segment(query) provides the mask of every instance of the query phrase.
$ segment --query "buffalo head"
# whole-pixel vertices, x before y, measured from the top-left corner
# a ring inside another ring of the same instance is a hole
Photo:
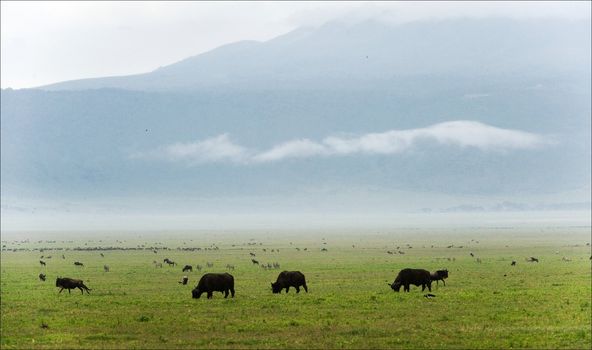
[[[398,283],[394,282],[394,283],[390,285],[393,290],[393,291],[398,292],[399,292],[401,287],[401,283]]]

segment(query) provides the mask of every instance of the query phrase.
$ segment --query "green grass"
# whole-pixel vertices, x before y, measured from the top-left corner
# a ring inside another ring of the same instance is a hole
[[[104,258],[96,251],[3,251],[1,261],[1,348],[12,348],[579,348],[591,348],[591,285],[590,228],[548,228],[543,231],[478,229],[431,232],[418,229],[391,233],[358,234],[352,233],[300,233],[182,234],[162,236],[136,235],[120,243],[112,236],[90,242],[82,236],[72,242],[58,240],[54,243],[38,242],[21,243],[5,242],[6,249],[19,248],[94,246],[152,246],[159,242],[172,249],[155,254],[150,250],[126,251],[104,251]],[[408,293],[394,293],[385,283],[392,282],[398,271],[406,267],[435,269],[448,268],[451,273],[446,286],[433,287],[434,299],[426,299],[416,286]],[[236,298],[227,300],[218,292],[212,300],[191,298],[191,289],[204,272],[223,272],[227,263],[234,264]],[[255,252],[261,262],[279,262],[283,270],[300,270],[306,275],[309,293],[272,295],[270,286],[279,270],[264,270],[250,263],[249,252]],[[92,292],[84,296],[77,290],[58,294],[54,279],[59,276],[83,279]],[[189,273],[189,286],[176,283],[185,274],[180,271],[184,264],[205,265],[206,261],[214,262],[214,268]],[[214,242],[220,250],[195,252],[179,251],[177,247],[209,247]],[[152,262],[167,257],[181,266],[155,268]],[[52,255],[45,268],[39,266],[39,255]],[[538,264],[524,262],[531,255],[542,260]],[[389,255],[399,245],[406,255]],[[37,275],[43,271],[49,276],[46,282],[39,281]],[[76,259],[85,263],[84,269],[73,266]],[[103,272],[103,264],[110,265],[111,272]],[[469,252],[483,260],[475,263]],[[518,266],[510,267],[511,260],[517,260]],[[571,262],[561,261],[562,257],[571,258]]]

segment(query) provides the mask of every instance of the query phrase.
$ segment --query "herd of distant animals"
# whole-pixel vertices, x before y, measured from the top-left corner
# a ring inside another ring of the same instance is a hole
[[[448,277],[448,269],[431,272],[421,269],[404,268],[398,274],[393,283],[388,284],[394,292],[399,292],[402,286],[405,292],[410,292],[410,285],[421,286],[423,291],[427,288],[431,292],[432,281],[442,281],[445,287],[445,281]],[[208,299],[212,298],[214,292],[223,292],[226,299],[230,294],[233,298],[235,294],[234,285],[234,277],[228,273],[207,273],[202,276],[197,285],[192,291],[192,298],[199,298],[205,292]],[[272,293],[279,294],[284,288],[288,294],[290,287],[294,287],[299,294],[301,286],[308,293],[305,277],[300,271],[281,271],[278,276],[275,283],[271,283]],[[78,289],[83,293],[92,291],[79,279],[57,277],[56,282],[56,287],[60,288],[58,295],[66,288],[70,294],[72,289]],[[280,268],[279,263],[262,264],[262,268]],[[181,272],[193,272],[193,266],[185,265]],[[166,258],[162,261],[173,267],[177,265],[174,261]],[[184,276],[179,283],[184,285],[188,284],[188,277]],[[539,262],[539,258],[529,257],[526,262]],[[46,275],[40,272],[39,277],[40,281],[46,281]],[[83,263],[75,260],[74,265],[84,267]],[[234,271],[234,265],[227,264],[226,268]],[[104,265],[104,272],[110,272],[109,265]],[[206,266],[209,268],[213,267],[213,263],[207,261]],[[197,264],[196,269],[201,272],[202,266]],[[252,263],[259,265],[259,261],[251,259]],[[46,266],[46,262],[39,260],[41,266]],[[516,266],[517,262],[513,260],[510,266]],[[162,267],[161,263],[154,262],[157,267]],[[429,298],[436,296],[432,294],[425,294]],[[257,257],[251,251],[250,257]],[[564,257],[562,261],[571,261]],[[482,262],[478,257],[476,262]],[[474,257],[472,251],[469,256]],[[395,252],[388,251],[389,255]],[[100,252],[101,257],[105,255]],[[61,259],[65,259],[64,254]]]

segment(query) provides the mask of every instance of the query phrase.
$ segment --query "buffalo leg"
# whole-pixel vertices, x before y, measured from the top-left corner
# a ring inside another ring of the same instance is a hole
[[[227,298],[229,294],[229,292],[227,288],[224,292],[225,295],[224,298]]]
[[[210,291],[208,292],[207,293],[207,298],[210,299],[212,298],[213,294],[214,293]]]
[[[68,288],[69,294],[71,294],[71,290],[72,289]]]
[[[422,284],[422,292],[425,290],[426,286],[426,284]]]
[[[290,286],[286,287],[286,293],[290,292],[289,291]]]
[[[427,285],[429,292],[431,292],[431,281],[427,283]]]
[[[307,285],[305,284],[303,284],[303,287],[306,292],[308,292]]]
[[[445,280],[443,278],[442,282],[443,280],[444,287],[445,285]]]
[[[297,293],[301,292],[300,291],[300,290],[299,286],[294,287],[296,288]]]
[[[235,295],[235,290],[234,289],[230,289],[231,295],[233,299]]]
[[[83,291],[82,287],[76,287],[81,290],[81,294],[84,294],[84,289]]]
[[[62,292],[64,288],[62,287],[59,292],[60,294]]]
[[[410,292],[410,285],[408,284],[406,284],[404,288],[404,291],[409,292]]]

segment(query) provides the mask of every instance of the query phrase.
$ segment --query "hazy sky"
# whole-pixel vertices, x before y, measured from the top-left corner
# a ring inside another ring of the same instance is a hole
[[[17,88],[32,87],[60,81],[93,77],[142,73],[212,49],[223,44],[241,40],[267,40],[301,26],[317,25],[335,18],[358,20],[371,17],[396,22],[402,22],[433,18],[501,16],[519,18],[564,18],[577,19],[590,17],[590,2],[418,2],[381,2],[369,3],[347,2],[96,2],[31,2],[1,1],[1,86]]]

